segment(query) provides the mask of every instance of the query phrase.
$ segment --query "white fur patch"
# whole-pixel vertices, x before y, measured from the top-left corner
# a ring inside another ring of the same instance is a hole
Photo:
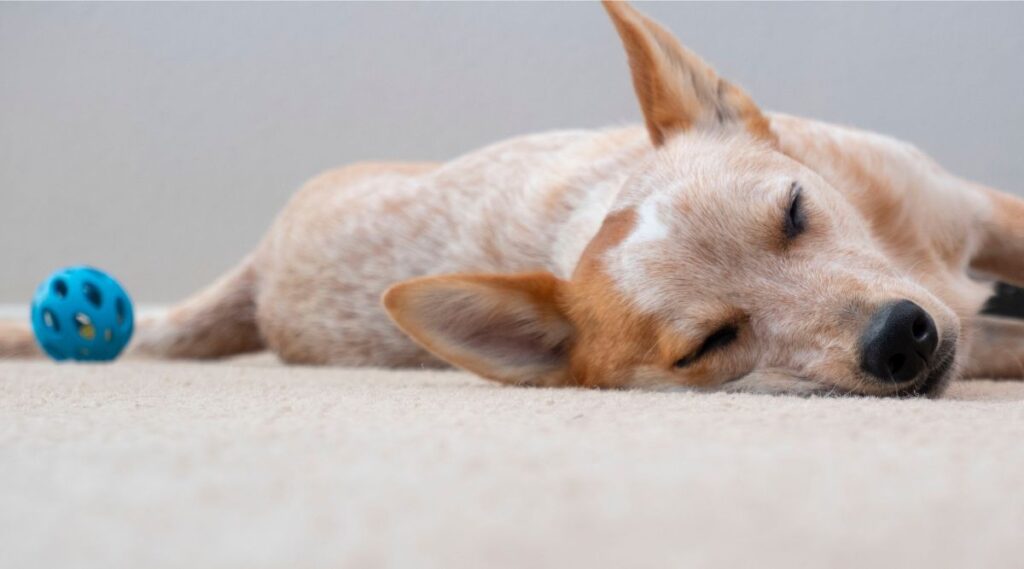
[[[663,287],[652,279],[645,267],[652,258],[658,256],[661,248],[652,246],[667,239],[672,235],[671,220],[666,215],[674,194],[668,193],[648,195],[636,208],[636,221],[632,232],[619,244],[605,253],[605,261],[610,274],[621,290],[633,301],[635,308],[645,313],[658,313],[664,311],[663,302],[666,297]]]
[[[649,313],[659,312],[664,294],[658,285],[654,283],[643,267],[651,250],[649,246],[669,238],[670,228],[663,215],[667,202],[664,195],[655,194],[645,198],[635,210],[637,215],[635,225],[631,233],[617,246],[605,253],[606,264],[612,277],[623,291],[632,299],[637,309]]]
[[[660,211],[661,207],[660,201],[656,195],[652,195],[643,201],[637,210],[638,218],[634,229],[625,242],[629,244],[638,244],[659,241],[668,237],[669,229],[661,217]]]

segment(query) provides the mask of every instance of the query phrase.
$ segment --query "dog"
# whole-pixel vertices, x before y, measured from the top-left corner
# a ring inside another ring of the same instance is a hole
[[[960,377],[1023,377],[1024,324],[978,314],[992,293],[993,279],[1024,285],[1024,200],[952,176],[912,145],[869,132],[761,110],[744,90],[724,79],[661,26],[622,1],[604,4],[624,46],[645,125],[594,131],[551,132],[509,139],[445,163],[365,163],[330,171],[308,182],[288,203],[256,250],[220,280],[162,316],[141,322],[132,353],[167,358],[217,358],[269,348],[286,363],[389,367],[456,366],[498,382],[516,385],[891,396],[938,396],[949,382]],[[0,330],[0,349],[6,356],[36,353],[27,329]]]

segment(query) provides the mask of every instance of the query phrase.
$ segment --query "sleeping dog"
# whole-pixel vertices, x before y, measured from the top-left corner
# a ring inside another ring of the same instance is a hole
[[[169,358],[213,358],[268,348],[290,363],[388,367],[457,366],[493,380],[517,385],[883,395],[936,395],[956,377],[1023,377],[1024,326],[1011,320],[978,316],[993,287],[981,277],[1024,284],[1024,201],[952,176],[911,145],[877,134],[761,110],[745,91],[724,79],[662,27],[623,2],[604,4],[625,47],[645,125],[607,130],[552,132],[514,138],[444,163],[366,163],[333,170],[313,179],[294,196],[255,251],[215,284],[159,317],[140,323],[134,353]],[[26,329],[0,333],[0,353],[26,353],[32,341]]]

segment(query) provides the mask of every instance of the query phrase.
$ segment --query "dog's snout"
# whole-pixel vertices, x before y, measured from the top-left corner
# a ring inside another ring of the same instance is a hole
[[[932,364],[938,345],[938,333],[934,320],[923,308],[908,300],[902,300],[885,305],[873,315],[861,339],[861,365],[864,370],[879,380],[895,383],[904,383],[918,379]]]

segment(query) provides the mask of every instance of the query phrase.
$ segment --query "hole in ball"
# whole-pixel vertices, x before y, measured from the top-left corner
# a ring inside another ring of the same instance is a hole
[[[62,299],[66,297],[68,292],[68,287],[66,282],[61,279],[56,279],[52,284],[52,290],[53,294]]]
[[[78,333],[83,339],[91,341],[96,337],[96,330],[92,323],[90,318],[85,313],[76,313],[74,319]]]
[[[115,307],[116,317],[118,325],[123,325],[125,321],[126,317],[126,304],[123,298],[119,297],[115,299]]]
[[[93,284],[85,281],[82,286],[83,295],[90,304],[97,308],[101,307],[102,297],[99,288]]]
[[[42,316],[43,322],[46,327],[56,332],[60,333],[60,325],[59,321],[54,313],[49,309],[44,309]]]

